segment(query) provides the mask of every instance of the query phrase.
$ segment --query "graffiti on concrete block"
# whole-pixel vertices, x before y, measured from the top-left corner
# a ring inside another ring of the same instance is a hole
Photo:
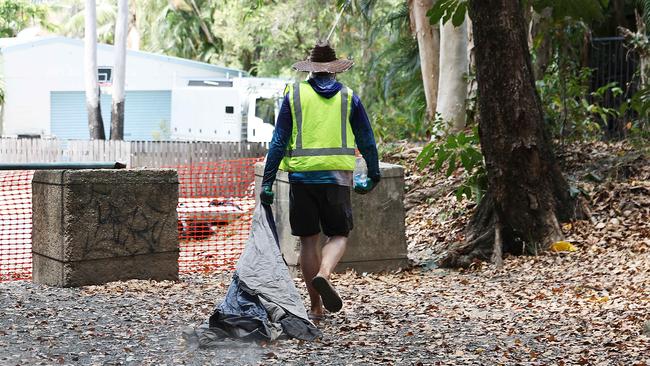
[[[161,206],[161,194],[154,190],[142,190],[121,192],[115,189],[108,189],[105,185],[93,186],[85,192],[88,196],[83,204],[85,208],[83,216],[78,218],[78,224],[86,225],[85,241],[81,258],[99,258],[142,254],[160,252],[161,239],[167,226],[171,224],[175,226],[174,210],[164,210]],[[84,229],[78,226],[77,230]]]

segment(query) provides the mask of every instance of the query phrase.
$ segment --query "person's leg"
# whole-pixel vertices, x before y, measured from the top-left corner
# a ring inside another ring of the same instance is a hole
[[[301,241],[300,250],[300,266],[310,299],[311,305],[311,313],[315,315],[323,315],[323,307],[320,295],[315,290],[311,283],[312,280],[319,270],[321,261],[319,245],[320,235],[320,227],[317,201],[313,194],[311,185],[290,184],[290,222],[293,236],[299,236]]]
[[[320,262],[320,266],[317,275],[328,279],[343,255],[346,249],[347,241],[347,237],[343,236],[331,236],[322,249],[322,259]]]
[[[328,238],[322,249],[322,257],[321,264],[318,275],[328,279],[343,255],[346,249],[347,243],[347,236],[353,227],[350,194],[350,188],[348,187],[333,185],[328,185],[323,188],[323,193],[320,198],[320,210],[319,215],[323,232]]]
[[[317,274],[321,266],[321,257],[319,247],[320,234],[300,237],[301,244],[300,253],[300,265],[303,277],[303,281],[305,282],[311,303],[311,313],[318,316],[323,314],[323,307],[320,295],[316,290],[311,283],[311,281]]]
[[[350,191],[349,187],[333,185],[322,185],[319,203],[319,215],[324,234],[329,238],[322,250],[322,258],[318,274],[312,280],[312,285],[321,296],[321,300],[325,308],[331,312],[337,312],[341,310],[343,303],[341,298],[329,280],[332,272],[345,252],[347,241],[347,237],[353,226],[350,199]]]

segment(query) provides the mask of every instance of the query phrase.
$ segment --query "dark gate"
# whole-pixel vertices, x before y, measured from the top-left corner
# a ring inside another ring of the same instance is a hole
[[[590,92],[594,92],[601,87],[613,82],[624,91],[621,95],[615,96],[610,92],[604,94],[603,106],[609,108],[618,108],[622,103],[633,95],[637,89],[637,82],[636,73],[638,65],[638,57],[635,52],[625,47],[623,37],[604,37],[602,38],[593,38],[591,42],[589,62],[589,66],[593,71],[591,81]],[[625,127],[625,123],[630,117],[629,112],[617,119],[612,119],[608,123],[606,134],[608,138],[620,138],[624,137]]]

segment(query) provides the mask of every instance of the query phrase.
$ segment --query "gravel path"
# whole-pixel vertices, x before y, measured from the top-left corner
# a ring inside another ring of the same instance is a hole
[[[27,281],[20,281],[0,283],[0,306],[4,311],[0,318],[0,365],[64,364],[131,365],[152,364],[162,365],[197,364],[207,364],[214,355],[208,353],[200,354],[186,348],[182,341],[182,332],[185,327],[199,323],[209,315],[216,300],[224,294],[227,278],[223,276],[207,277],[184,277],[180,283],[140,281],[116,282],[105,285],[63,289],[37,285]],[[235,356],[237,352],[227,352]]]
[[[650,341],[641,331],[643,319],[650,309],[650,304],[621,298],[610,313],[604,301],[592,301],[593,296],[581,284],[565,281],[560,291],[556,285],[562,274],[541,281],[531,269],[543,267],[551,262],[558,268],[574,265],[569,259],[562,257],[542,257],[529,261],[522,259],[510,260],[503,271],[488,269],[470,273],[438,270],[416,270],[378,275],[341,274],[333,280],[346,300],[344,310],[327,318],[320,324],[325,336],[314,343],[286,340],[267,345],[228,343],[217,349],[194,349],[183,342],[182,331],[207,319],[216,303],[220,301],[230,281],[230,275],[203,276],[197,275],[183,277],[181,282],[128,281],[74,289],[62,289],[36,285],[26,281],[0,283],[0,307],[5,310],[0,316],[0,365],[206,365],[311,364],[315,365],[422,364],[559,364],[628,365],[640,362],[650,363]]]

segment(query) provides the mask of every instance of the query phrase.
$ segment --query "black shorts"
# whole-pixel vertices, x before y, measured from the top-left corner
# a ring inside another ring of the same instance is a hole
[[[321,227],[324,234],[329,237],[334,236],[347,236],[353,227],[353,223],[350,196],[350,187],[328,184],[290,184],[290,222],[293,236],[311,236],[321,232]]]

